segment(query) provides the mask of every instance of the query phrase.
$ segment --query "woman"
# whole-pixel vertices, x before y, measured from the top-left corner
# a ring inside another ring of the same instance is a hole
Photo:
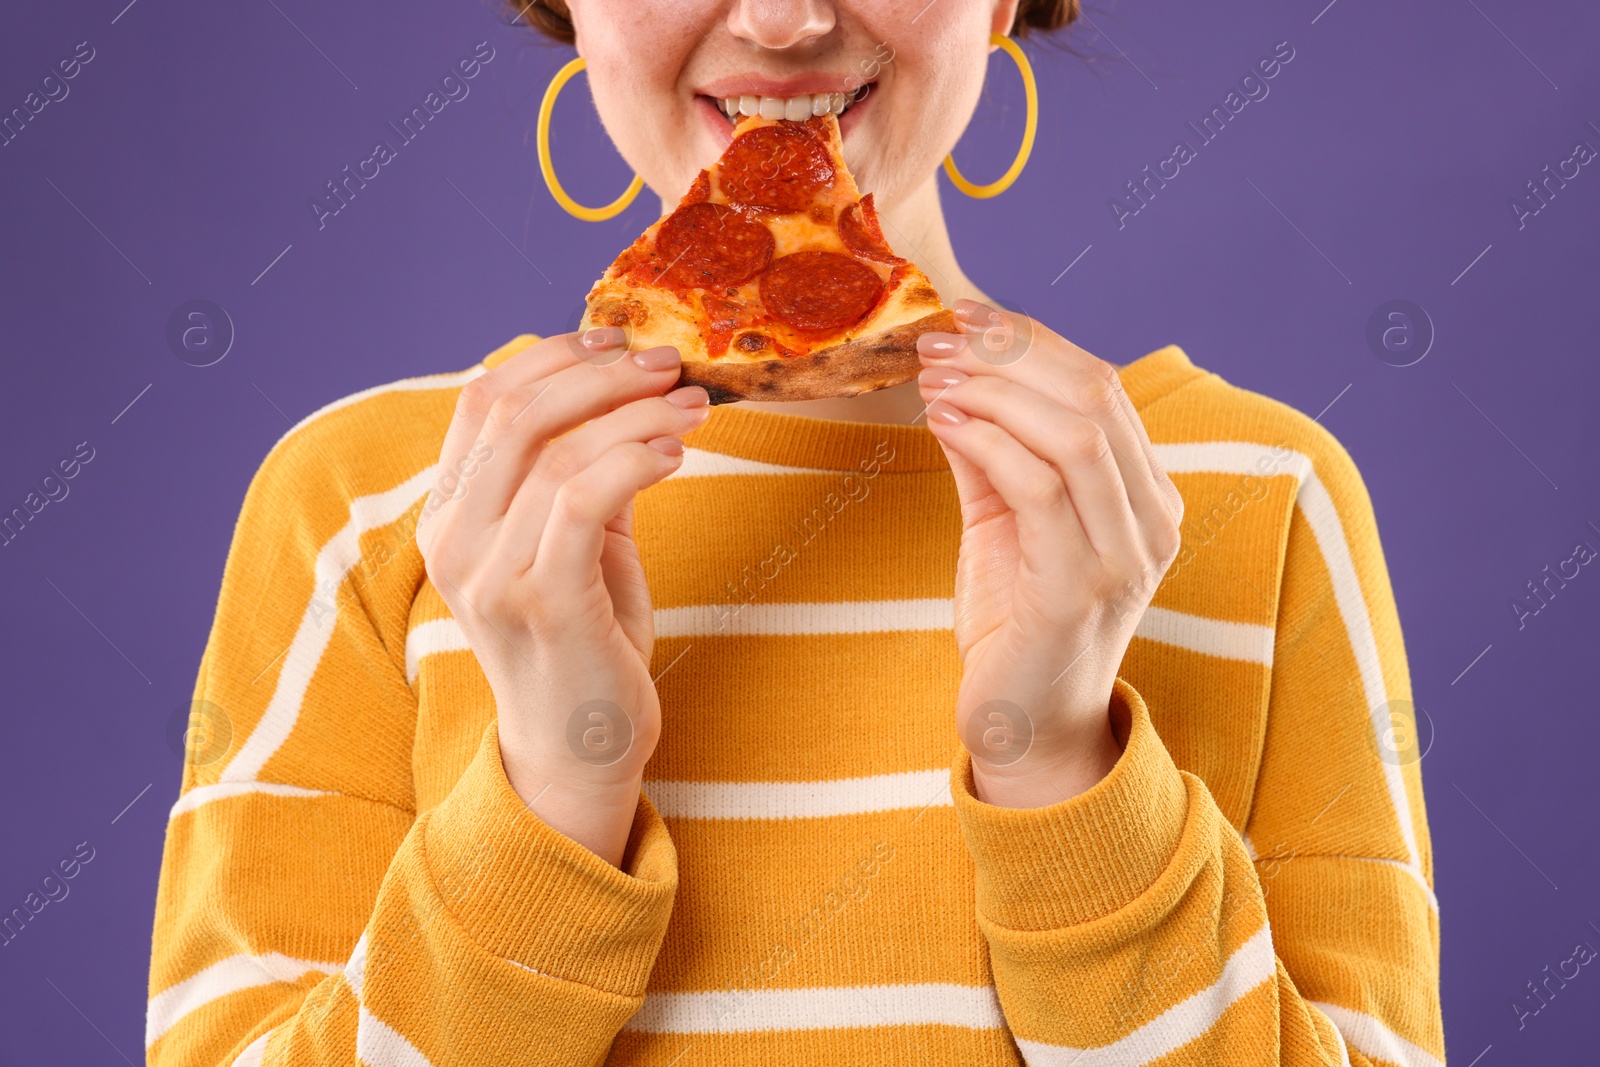
[[[1070,2],[686,0],[545,0],[522,13],[532,25],[578,43],[597,107],[620,152],[669,206],[730,137],[720,96],[792,97],[847,88],[873,58],[872,89],[843,116],[846,149],[861,187],[876,192],[891,241],[920,264],[959,312],[960,333],[924,336],[919,380],[855,399],[709,408],[704,390],[678,387],[675,350],[624,351],[607,333],[513,340],[470,370],[371,389],[315,413],[274,447],[248,491],[195,693],[228,732],[191,749],[160,878],[147,1039],[152,1064],[896,1064],[1441,1063],[1437,903],[1416,752],[1395,733],[1409,724],[1407,662],[1369,498],[1345,450],[1310,418],[1202,372],[1174,347],[1113,368],[1037,323],[991,312],[952,256],[933,175],[976,109],[992,33],[1056,29],[1072,17]]]

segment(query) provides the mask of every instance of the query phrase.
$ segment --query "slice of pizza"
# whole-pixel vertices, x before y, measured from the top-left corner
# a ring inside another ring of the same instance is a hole
[[[922,271],[890,250],[869,194],[862,198],[845,164],[836,117],[831,113],[801,121],[743,117],[717,165],[699,175],[676,209],[647,229],[592,288],[579,329],[610,325],[626,329],[631,349],[673,344],[684,359],[679,384],[704,386],[714,404],[745,399],[783,401],[848,396],[905,382],[919,372],[916,337],[930,330],[955,331],[955,321]]]

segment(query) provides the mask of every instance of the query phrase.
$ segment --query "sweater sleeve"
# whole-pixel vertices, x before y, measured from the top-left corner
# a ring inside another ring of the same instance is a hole
[[[189,740],[180,795],[169,816],[157,895],[146,1027],[147,1062],[154,1066],[406,1063],[418,1067],[538,1063],[561,1067],[602,1063],[618,1030],[639,1005],[670,915],[677,881],[676,855],[663,821],[642,795],[621,870],[548,827],[522,803],[506,779],[492,719],[467,769],[443,801],[417,815],[409,762],[417,707],[404,673],[404,619],[421,563],[387,563],[358,584],[354,576],[377,542],[417,552],[408,535],[429,474],[374,470],[313,423],[273,449],[250,485],[228,556],[216,614],[194,692],[210,733]]]
[[[1195,1063],[1443,1067],[1444,1047],[1438,990],[1439,928],[1414,734],[1409,735],[1409,678],[1395,607],[1367,492],[1347,453],[1318,427],[1291,518],[1279,601],[1265,747],[1247,834],[1235,832],[1200,777],[1176,768],[1135,688],[1119,677],[1110,708],[1123,753],[1107,777],[1078,797],[1036,810],[1004,809],[978,801],[964,749],[952,773],[957,814],[975,863],[977,918],[988,942],[1001,1007],[1026,1062],[1036,1067]]]

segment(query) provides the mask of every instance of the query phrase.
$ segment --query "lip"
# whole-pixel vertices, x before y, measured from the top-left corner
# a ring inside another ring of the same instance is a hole
[[[843,88],[828,89],[824,87],[812,90],[798,89],[782,92],[775,91],[739,93],[732,92],[720,93],[715,96],[703,93],[694,98],[694,106],[717,145],[719,154],[732,141],[734,124],[724,115],[716,101],[722,97],[740,95],[798,96],[808,91],[813,93],[828,92],[844,92]],[[859,124],[863,115],[871,106],[878,94],[875,83],[868,83],[869,89],[839,117],[841,141]],[[724,83],[712,83],[717,87]]]

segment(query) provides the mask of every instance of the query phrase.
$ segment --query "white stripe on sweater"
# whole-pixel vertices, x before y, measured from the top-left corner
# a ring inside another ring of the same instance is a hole
[[[765,635],[804,635],[953,629],[954,605],[949,597],[903,600],[695,605],[655,610],[656,637],[687,637]],[[1146,610],[1135,632],[1138,637],[1209,655],[1271,665],[1274,632],[1271,627],[1218,620],[1151,606]]]
[[[861,472],[789,466],[757,461],[701,449],[685,448],[682,462],[667,478],[675,478],[750,475],[822,475],[840,478],[855,472],[859,477]]]
[[[343,969],[343,974],[354,995],[359,999],[362,991],[367,954],[368,942],[368,935],[364,930],[352,952],[351,957]]]
[[[685,819],[785,819],[833,817],[903,809],[953,806],[948,768],[825,781],[772,782],[644,781],[643,790],[663,817]]]
[[[432,1067],[430,1060],[401,1034],[371,1013],[364,1004],[359,1006],[356,1051],[359,1062],[367,1067]]]
[[[689,819],[768,819],[829,817],[895,810],[953,806],[947,769],[931,769],[849,779],[787,782],[645,781],[644,790],[663,817]],[[295,797],[333,796],[339,794],[273,783],[249,782],[198,787],[180,797],[169,817],[192,811],[210,802],[250,794]]]
[[[1329,573],[1331,584],[1361,678],[1368,709],[1369,727],[1373,729],[1378,752],[1383,751],[1383,735],[1390,725],[1383,713],[1387,698],[1380,656],[1367,607],[1345,533],[1333,501],[1319,478],[1313,472],[1301,485],[1296,501],[1312,530]],[[1420,873],[1418,847],[1402,767],[1393,760],[1378,760],[1405,847],[1410,867]]]
[[[1372,863],[1385,865],[1395,868],[1408,876],[1415,883],[1425,896],[1431,909],[1436,912],[1439,910],[1439,902],[1434,890],[1430,887],[1417,866],[1386,858],[1360,857],[1345,857]]]
[[[343,970],[343,975],[358,1003],[357,1057],[359,1062],[370,1067],[433,1067],[427,1057],[396,1030],[373,1015],[362,1000],[369,937],[364,931]]]
[[[398,520],[426,493],[436,469],[430,465],[388,491],[351,500],[348,521],[319,551],[314,566],[314,589],[280,668],[274,690],[262,717],[219,776],[220,781],[251,781],[258,778],[262,768],[288,738],[297,722],[306,690],[332,638],[337,618],[322,618],[328,612],[320,599],[323,589],[340,587],[349,571],[361,560],[360,534]],[[335,613],[345,609],[336,602]]]
[[[1159,460],[1168,473],[1194,473],[1253,474],[1263,477],[1285,474],[1300,478],[1309,467],[1309,458],[1290,449],[1278,450],[1265,444],[1248,442],[1200,442],[1153,445]],[[802,467],[758,461],[695,448],[686,448],[682,464],[667,478],[757,475],[815,475],[841,477],[851,474],[861,475],[861,471]],[[884,469],[892,469],[893,459],[881,462]]]
[[[915,985],[744,990],[713,993],[647,993],[639,1010],[622,1028],[626,1031],[661,1033],[731,1033],[770,1030],[807,1030],[925,1025],[942,1025],[978,1029],[998,1029],[1005,1025],[994,988],[935,983]]]
[[[1158,460],[1167,474],[1211,473],[1265,477],[1288,475],[1302,481],[1312,466],[1306,455],[1286,447],[1281,449],[1261,443],[1223,441],[1152,444]]]
[[[953,627],[953,600],[946,599],[827,602],[688,606],[655,610],[656,638],[681,637],[775,635],[804,635],[949,629]],[[1271,666],[1275,633],[1271,627],[1213,619],[1152,606],[1147,609],[1134,633],[1138,637],[1208,655]],[[414,685],[422,660],[430,655],[471,650],[469,643],[455,618],[441,618],[418,624],[406,635],[407,682]]]
[[[260,1067],[264,1054],[265,1048],[273,1033],[273,1029],[270,1029],[260,1035],[242,1050],[240,1054],[233,1063],[233,1067]]]
[[[1314,1006],[1326,1015],[1350,1046],[1369,1058],[1398,1064],[1402,1067],[1444,1067],[1444,1061],[1397,1034],[1376,1018],[1365,1013],[1327,1002],[1311,1001]]]
[[[213,801],[248,794],[261,794],[290,797],[313,797],[327,795],[326,791],[282,784],[262,782],[225,782],[204,786],[198,786],[181,795],[169,811],[169,820]]]
[[[1231,954],[1216,982],[1172,1007],[1110,1045],[1081,1049],[1015,1038],[1029,1067],[1135,1067],[1162,1058],[1208,1032],[1231,1006],[1276,974],[1276,960],[1268,925],[1264,925]]]
[[[470,647],[457,621],[453,618],[442,618],[418,624],[408,631],[406,641],[406,667],[408,684],[415,685],[421,658],[438,653],[457,651],[469,651]]]
[[[714,604],[658,609],[654,612],[656,637],[774,635],[805,635],[951,629],[954,619],[952,601],[946,598],[870,601]]]
[[[275,983],[293,983],[307,973],[333,974],[342,969],[340,964],[296,959],[276,952],[256,956],[241,954],[224,959],[167,988],[150,1000],[147,1006],[146,1049],[188,1014],[217,999],[247,989]]]
[[[1146,608],[1135,630],[1134,636],[1215,657],[1247,661],[1270,667],[1273,661],[1275,630],[1269,626],[1212,619],[1150,605]]]

